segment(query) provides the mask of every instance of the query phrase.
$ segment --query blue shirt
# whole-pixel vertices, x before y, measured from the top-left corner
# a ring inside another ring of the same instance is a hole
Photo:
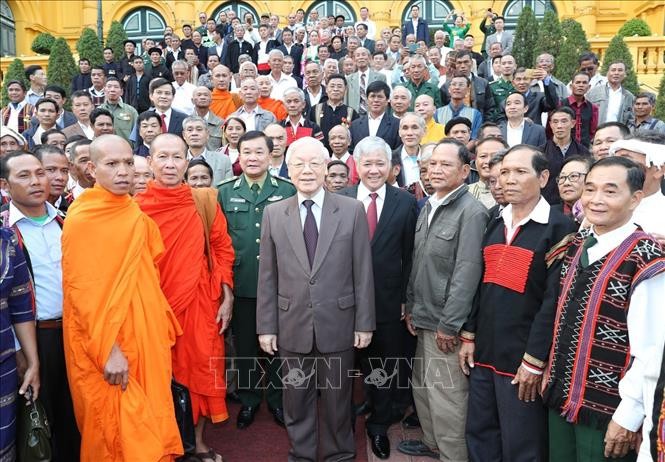
[[[61,244],[62,229],[56,219],[58,212],[50,203],[46,202],[46,210],[48,217],[45,222],[41,224],[25,216],[12,202],[9,207],[9,226],[16,226],[20,232],[24,247],[28,250],[35,288],[36,308],[36,319],[41,320],[57,319],[62,317],[63,299],[61,258],[62,260]]]

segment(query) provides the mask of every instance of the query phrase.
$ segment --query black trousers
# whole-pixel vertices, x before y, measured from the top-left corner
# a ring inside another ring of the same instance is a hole
[[[269,357],[260,349],[256,332],[256,299],[250,298],[235,298],[234,303],[232,322],[232,328],[237,358],[235,364],[238,372],[237,381],[237,388],[239,397],[243,405],[255,407],[263,401],[263,390],[265,387],[268,406],[273,409],[282,407],[282,395],[280,373],[280,360],[275,357]]]
[[[38,354],[40,362],[40,399],[44,406],[52,431],[53,462],[65,462],[78,461],[81,441],[75,418],[71,396],[68,382],[64,352],[63,333],[61,328],[37,328],[37,338]]]

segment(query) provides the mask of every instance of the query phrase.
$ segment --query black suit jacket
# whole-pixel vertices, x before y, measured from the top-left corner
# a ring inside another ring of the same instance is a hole
[[[417,205],[414,196],[402,190],[386,184],[386,195],[375,233],[371,242],[372,259],[375,291],[376,320],[377,324],[388,322],[399,322],[401,315],[401,304],[406,302],[406,291],[412,264],[415,228],[417,217]],[[339,194],[357,199],[358,185],[341,190]]]
[[[386,111],[375,135],[385,140],[393,150],[402,145],[402,142],[399,136],[398,130],[399,128],[399,120],[387,112]],[[362,116],[351,123],[350,132],[351,130],[352,141],[350,149],[352,150],[359,141],[369,136],[368,116]]]
[[[303,53],[303,47],[299,45],[294,44],[292,45],[290,53],[287,50],[286,46],[282,44],[276,48],[283,52],[285,56],[288,55],[293,58],[294,66],[293,75],[301,75],[301,65]],[[302,85],[299,86],[302,88]]]
[[[471,74],[472,83],[474,95],[472,107],[480,111],[483,116],[483,120],[488,120],[489,116],[494,113],[495,101],[490,90],[488,81],[481,77]],[[449,82],[448,81],[440,88],[441,97],[443,106],[449,104],[450,98],[448,91],[448,86]]]
[[[253,61],[255,65],[256,64],[258,63],[258,55],[260,47],[260,43],[258,42],[254,45],[251,56]],[[280,45],[278,41],[276,40],[268,40],[266,47],[266,54],[270,52],[271,50],[279,47]]]
[[[365,41],[364,46],[362,43],[361,46],[367,49],[370,53],[370,56],[375,50],[375,41],[368,38],[366,38]]]
[[[233,74],[239,73],[239,66],[238,59],[241,54],[246,54],[253,57],[253,50],[252,46],[249,42],[245,41],[242,42],[242,47],[237,40],[233,40],[229,45],[228,43],[228,49],[225,55],[225,60],[222,60],[222,64],[223,64],[229,68]],[[216,48],[210,48],[210,52],[214,53]]]
[[[147,110],[151,105],[149,97],[149,78],[146,74],[140,79],[137,93],[137,76],[135,74],[130,76],[130,77],[126,83],[123,98],[124,102],[134,107],[139,114]]]
[[[172,109],[171,116],[169,121],[168,132],[169,133],[175,134],[179,136],[182,136],[183,127],[182,126],[183,121],[188,117],[188,115],[179,111]]]
[[[176,60],[184,60],[184,51],[181,49],[177,54],[177,55],[173,52],[168,52],[166,56],[166,65],[170,72],[171,71],[172,65]]]

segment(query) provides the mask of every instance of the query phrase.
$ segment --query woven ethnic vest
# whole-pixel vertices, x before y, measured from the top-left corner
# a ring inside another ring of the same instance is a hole
[[[547,405],[558,411],[571,423],[589,423],[589,417],[594,415],[599,425],[606,426],[620,402],[618,384],[630,365],[631,358],[627,324],[627,316],[632,292],[639,283],[665,271],[665,253],[653,238],[638,229],[612,251],[586,268],[582,268],[579,262],[582,251],[582,245],[588,234],[588,230],[577,234],[562,264],[561,289],[554,326],[554,337],[546,374],[547,386],[544,397]]]

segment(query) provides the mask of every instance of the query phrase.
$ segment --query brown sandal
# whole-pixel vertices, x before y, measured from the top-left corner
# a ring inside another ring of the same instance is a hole
[[[217,462],[217,456],[219,455],[223,462],[223,457],[215,452],[214,449],[210,448],[208,452],[198,453],[194,454],[196,455],[194,456],[202,462],[204,462],[204,460],[212,460],[213,462]]]

